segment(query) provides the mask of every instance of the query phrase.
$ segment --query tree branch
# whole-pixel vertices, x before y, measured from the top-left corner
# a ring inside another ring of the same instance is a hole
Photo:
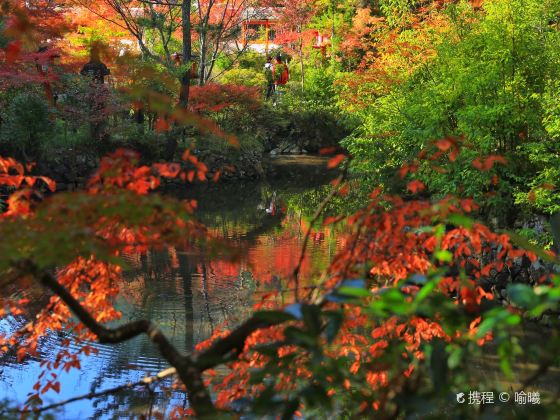
[[[160,330],[149,320],[139,320],[125,324],[113,329],[108,328],[99,323],[95,319],[52,274],[40,269],[31,261],[25,260],[13,265],[23,272],[31,275],[46,287],[61,298],[64,302],[85,326],[96,335],[100,343],[118,343],[128,340],[141,334],[146,334],[157,346],[163,357],[176,369],[179,376],[187,389],[192,407],[199,417],[212,416],[216,411],[211,399],[209,393],[202,380],[202,373],[188,356],[181,354]]]
[[[12,410],[21,414],[30,413],[39,413],[63,406],[73,402],[85,399],[92,399],[112,394],[122,390],[134,388],[138,386],[143,386],[147,387],[151,384],[161,381],[165,378],[176,374],[177,372],[175,368],[168,368],[152,376],[145,377],[139,381],[125,384],[104,390],[103,391],[93,392],[70,398],[59,402],[44,406],[20,410]]]
[[[253,316],[236,328],[226,337],[216,341],[207,349],[200,354],[194,361],[197,367],[202,371],[204,371],[222,363],[225,359],[229,359],[232,355],[236,356],[242,352],[247,338],[257,330],[270,327],[284,323],[286,319],[272,320],[263,320]]]
[[[183,355],[150,320],[139,320],[128,323],[115,328],[108,328],[98,322],[86,308],[50,273],[37,267],[32,261],[24,260],[12,264],[14,268],[18,270],[23,274],[30,275],[60,298],[84,325],[97,336],[98,343],[117,343],[125,341],[142,334],[146,334],[158,347],[160,352],[173,368],[164,371],[166,376],[176,373],[186,387],[191,405],[198,418],[214,418],[218,413],[202,380],[202,372],[226,362],[239,355],[243,350],[247,338],[257,330],[281,324],[287,321],[287,318],[273,319],[266,319],[260,316],[253,316],[236,328],[227,336],[216,341],[207,349],[197,356]],[[80,399],[91,398],[138,385],[152,383],[146,379],[137,384],[128,384],[98,393],[92,393],[40,408],[40,412],[60,406]],[[163,377],[161,372],[156,377]]]

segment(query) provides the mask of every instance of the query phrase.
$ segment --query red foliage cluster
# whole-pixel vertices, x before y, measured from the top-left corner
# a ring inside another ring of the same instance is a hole
[[[212,83],[202,86],[191,86],[189,107],[192,111],[199,112],[217,112],[232,106],[239,106],[250,109],[256,109],[260,103],[260,92],[258,88],[254,87],[242,86],[227,84],[219,84]]]
[[[53,361],[43,360],[41,365],[44,369],[37,379],[32,392],[28,394],[28,403],[42,403],[41,396],[51,389],[58,393],[60,389],[60,384],[57,379],[60,372],[68,372],[71,368],[81,369],[79,358],[82,354],[88,356],[98,351],[87,343],[95,340],[95,336],[80,323],[72,320],[72,315],[66,305],[56,296],[52,296],[44,307],[37,315],[35,321],[29,323],[7,339],[2,340],[3,349],[17,345],[17,355],[19,362],[28,356],[39,357],[37,346],[41,338],[50,331],[64,330],[71,333],[72,339],[65,339],[61,343],[66,349],[61,350]],[[57,280],[69,290],[96,318],[100,322],[106,322],[119,319],[121,315],[113,306],[114,298],[119,294],[119,282],[122,281],[120,268],[116,266],[91,259],[87,260],[81,258],[57,272]]]
[[[0,186],[4,185],[15,190],[14,194],[10,194],[7,200],[7,210],[2,214],[0,214],[0,219],[13,216],[17,216],[28,215],[31,211],[33,199],[41,199],[41,193],[33,188],[40,179],[52,193],[56,188],[56,184],[52,179],[42,176],[30,176],[25,174],[32,169],[33,165],[30,164],[25,166],[12,158],[4,158],[0,157]]]
[[[191,166],[187,167],[177,163],[155,163],[151,166],[137,166],[141,156],[136,152],[124,149],[120,149],[101,160],[99,168],[88,182],[89,192],[96,194],[107,190],[124,189],[143,195],[160,187],[160,178],[179,178],[184,181],[194,182],[195,175],[201,181],[206,181],[207,166],[187,150],[183,155],[182,159]]]
[[[321,287],[327,290],[335,288],[345,279],[367,277],[373,296],[395,286],[400,287],[410,303],[422,288],[414,284],[404,285],[406,281],[418,276],[428,276],[430,272],[442,272],[441,277],[434,292],[442,294],[466,314],[470,314],[472,320],[452,334],[444,331],[438,319],[415,316],[407,320],[393,316],[378,324],[372,323],[371,317],[358,306],[348,306],[340,334],[328,347],[328,355],[334,359],[346,358],[349,364],[349,373],[358,378],[364,377],[371,388],[363,387],[353,392],[363,392],[364,410],[369,406],[377,410],[405,385],[408,377],[413,373],[417,361],[425,358],[420,346],[438,337],[448,342],[474,336],[480,322],[481,305],[485,299],[492,300],[494,295],[481,287],[481,280],[494,272],[501,272],[507,266],[511,268],[515,259],[524,256],[535,262],[536,254],[516,248],[507,235],[494,232],[482,224],[473,221],[467,216],[478,208],[472,200],[447,197],[436,202],[425,200],[405,200],[398,196],[383,195],[378,188],[371,194],[368,206],[346,219],[350,231],[345,240],[345,246],[333,260],[328,270],[328,277]],[[238,398],[253,395],[263,389],[263,385],[251,385],[249,381],[251,370],[262,368],[267,359],[253,350],[255,346],[282,340],[284,327],[274,327],[255,332],[248,340],[241,356],[230,365],[231,372],[215,384],[218,404],[225,407]],[[290,390],[296,387],[294,377],[307,378],[310,374],[304,367],[304,361],[309,355],[302,354],[297,365],[286,366],[286,372],[282,376],[278,390]],[[402,368],[380,364],[383,355],[388,348],[400,343],[404,347]],[[445,139],[435,143],[438,151],[450,152],[452,161],[459,144],[451,139]],[[501,157],[492,156],[482,160],[481,170],[485,170],[497,162],[503,162]],[[259,308],[276,306],[273,296],[266,296],[272,300],[255,305]],[[401,172],[402,176],[415,171],[418,165],[412,164]],[[290,347],[282,347],[277,351],[288,354],[296,350]],[[217,337],[224,335],[223,331],[199,347],[204,348]],[[477,341],[481,345],[493,337],[489,334]],[[376,390],[377,400],[371,401],[371,390]],[[336,309],[336,304],[328,303],[326,309]],[[332,163],[338,163],[343,158],[337,156]],[[329,396],[338,391],[332,387]],[[350,381],[343,386],[349,390]]]
[[[6,47],[0,50],[0,90],[10,86],[32,83],[52,83],[57,77],[52,73],[45,73],[37,71],[38,67],[52,62],[53,58],[59,54],[56,45],[56,40],[60,38],[62,34],[70,28],[60,8],[50,1],[34,1],[22,6],[19,2],[7,0],[0,3],[1,8],[9,11],[2,36],[8,39]],[[49,46],[45,51],[38,52],[39,46]]]
[[[208,233],[195,221],[188,218],[196,206],[196,201],[188,200],[173,207],[161,200],[137,222],[131,222],[116,209],[121,207],[126,211],[135,206],[147,208],[146,194],[160,185],[160,178],[178,178],[191,182],[196,178],[206,180],[207,167],[188,151],[183,154],[184,163],[158,163],[151,166],[138,166],[139,156],[134,152],[119,150],[102,160],[101,165],[88,184],[88,192],[58,194],[45,198],[41,193],[39,179],[54,192],[56,184],[46,177],[27,176],[25,166],[10,158],[0,158],[0,185],[8,191],[7,208],[0,218],[5,226],[16,225],[34,232],[52,228],[61,231],[76,231],[78,225],[93,245],[92,254],[97,242],[102,245],[98,250],[115,257],[125,252],[144,252],[150,248],[172,243],[185,249],[197,239],[209,239]],[[70,346],[71,340],[64,340],[63,344],[67,348],[59,352],[55,360],[43,361],[44,372],[40,375],[28,402],[41,402],[41,395],[50,390],[60,391],[57,372],[80,367],[79,357],[96,351],[86,343],[96,337],[80,323],[74,321],[68,308],[58,296],[43,299],[45,304],[34,319],[26,325],[8,336],[0,336],[0,348],[3,353],[16,346],[18,361],[28,356],[38,356],[38,342],[46,333],[58,330],[72,331],[74,345]],[[120,266],[92,257],[77,257],[68,265],[56,270],[56,278],[101,324],[121,317],[113,305],[122,283]],[[0,298],[0,317],[16,316],[33,312],[32,305],[37,302],[26,295],[22,298]],[[28,276],[18,277],[18,287],[32,295],[37,293],[35,282]],[[112,206],[118,211],[112,214],[103,210]],[[37,219],[37,211],[42,213],[42,219]],[[63,258],[72,258],[71,254]]]

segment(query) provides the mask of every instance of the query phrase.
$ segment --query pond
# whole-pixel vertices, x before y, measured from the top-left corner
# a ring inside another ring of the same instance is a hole
[[[206,339],[226,321],[238,322],[248,315],[252,304],[264,290],[281,286],[281,279],[290,275],[298,260],[307,225],[302,209],[308,207],[307,197],[336,175],[326,170],[325,159],[311,156],[287,157],[271,161],[271,175],[266,182],[214,185],[190,192],[189,197],[199,199],[198,217],[213,231],[233,242],[241,251],[241,258],[234,263],[223,255],[211,256],[185,252],[172,248],[140,255],[128,255],[122,298],[116,304],[124,321],[146,318],[155,321],[180,349],[190,352],[197,343]],[[45,404],[95,391],[108,389],[152,375],[168,367],[156,348],[144,335],[118,345],[94,345],[100,354],[81,359],[82,369],[60,374],[61,394],[45,393]],[[90,400],[86,399],[69,404],[55,414],[56,419],[89,419],[137,418],[157,411],[165,413],[173,406],[186,404],[185,395],[179,392],[164,393],[158,386],[154,392],[133,390],[122,391],[107,397]],[[24,402],[41,370],[40,360],[52,360],[61,348],[64,332],[47,336],[40,345],[40,358],[17,363],[14,354],[8,353],[0,361],[0,399],[8,400],[11,404]],[[324,228],[313,235],[302,269],[302,277],[320,273],[325,268],[339,245],[335,233]],[[0,331],[16,329],[27,323],[26,319],[13,319],[0,324]],[[162,382],[169,387],[172,380]]]
[[[187,193],[187,197],[199,200],[198,216],[212,231],[229,240],[240,250],[240,257],[235,263],[224,255],[211,256],[172,248],[140,255],[128,255],[122,296],[116,304],[125,321],[146,318],[155,321],[177,347],[187,352],[227,321],[237,323],[249,316],[251,306],[265,292],[283,287],[282,280],[288,277],[297,263],[309,218],[305,217],[318,203],[318,192],[335,174],[326,170],[324,158],[310,157],[281,157],[271,163],[271,175],[267,181],[206,186]],[[153,344],[143,335],[118,345],[93,345],[100,353],[94,357],[84,357],[81,361],[82,369],[60,374],[61,396],[50,392],[45,395],[45,404],[138,381],[168,367]],[[56,419],[125,419],[169,412],[174,406],[187,404],[184,393],[164,390],[159,386],[151,392],[142,388],[122,391],[105,397],[74,402],[54,413]],[[0,400],[7,400],[11,405],[23,403],[41,371],[40,360],[52,360],[62,347],[61,342],[68,337],[63,332],[47,336],[40,345],[40,358],[17,363],[13,352],[0,358]],[[468,364],[480,381],[494,383],[507,390],[519,389],[521,382],[539,367],[523,359],[515,366],[514,377],[505,379],[501,372],[495,350],[490,345],[484,356],[471,359]],[[302,278],[312,278],[324,270],[335,253],[344,245],[333,230],[322,228],[312,235],[302,269]],[[552,369],[530,388],[548,395],[559,393],[560,375],[559,369]],[[526,349],[546,338],[546,331],[537,330],[534,325],[528,325],[516,333],[521,345]],[[0,332],[16,329],[27,323],[27,319],[12,319],[0,323]],[[160,384],[167,388],[173,383],[170,378]],[[172,191],[177,196],[185,192]],[[474,382],[471,390],[477,390]]]

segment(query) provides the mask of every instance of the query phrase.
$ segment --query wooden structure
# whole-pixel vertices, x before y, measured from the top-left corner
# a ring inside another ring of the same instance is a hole
[[[272,49],[278,47],[274,42],[276,34],[276,29],[277,19],[274,8],[263,8],[247,8],[244,13],[245,17],[242,24],[242,41],[247,44],[250,49],[267,54]]]
[[[311,46],[315,49],[319,49],[324,57],[326,56],[326,50],[331,44],[330,40],[330,36],[322,34],[318,31],[316,31],[315,34],[315,42],[313,46]]]

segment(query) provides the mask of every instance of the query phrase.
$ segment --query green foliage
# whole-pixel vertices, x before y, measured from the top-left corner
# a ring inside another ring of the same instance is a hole
[[[560,58],[557,47],[560,41],[560,33],[548,23],[558,7],[557,2],[495,0],[484,4],[484,13],[474,12],[466,2],[447,6],[441,32],[432,32],[426,27],[402,30],[395,41],[434,49],[434,57],[423,64],[397,75],[398,83],[371,82],[377,94],[359,99],[367,103],[359,109],[350,104],[344,106],[358,113],[362,120],[361,128],[343,143],[357,159],[354,165],[355,172],[366,175],[373,184],[391,184],[390,175],[405,162],[409,161],[432,141],[450,135],[465,136],[465,148],[452,172],[437,172],[423,164],[419,176],[436,195],[454,193],[477,198],[493,216],[515,213],[514,202],[533,205],[540,210],[550,213],[558,209],[557,190],[539,188],[544,183],[555,184],[558,177],[559,157],[557,143],[559,86],[556,81],[560,73]],[[500,170],[501,182],[495,187],[488,184],[492,174],[478,172],[470,163],[476,156],[503,154],[508,160],[507,168]],[[408,8],[409,2],[384,2],[383,8]],[[536,200],[528,200],[527,195],[531,189],[536,193]],[[393,61],[404,59],[397,53],[393,53]],[[421,45],[418,40],[420,35],[429,39]]]
[[[550,231],[550,227],[548,227],[547,231],[543,232],[538,232],[533,228],[521,228],[516,231],[519,235],[527,239],[529,243],[535,246],[540,247],[544,249],[551,249],[553,242],[553,237]]]
[[[263,144],[256,138],[247,134],[242,134],[236,137],[238,142],[238,146],[234,146],[223,138],[210,135],[203,135],[197,134],[195,137],[186,139],[186,146],[202,151],[224,156],[233,156],[238,157],[244,152],[252,152],[263,153]]]
[[[347,195],[343,196],[337,194],[329,200],[322,213],[322,217],[337,216],[344,214],[350,214],[360,208],[368,195],[364,193],[360,189],[357,182],[352,182],[351,187]],[[299,193],[298,194],[288,198],[289,208],[301,211],[304,216],[311,218],[316,210],[331,192],[334,187],[329,184],[323,186]]]
[[[153,63],[140,60],[134,58],[124,57],[121,64],[128,66],[131,83],[127,86],[130,98],[133,100],[139,100],[149,102],[154,102],[154,109],[158,109],[158,94],[168,98],[175,98],[179,89],[179,79],[186,68],[182,67],[173,68],[174,72],[160,64]]]
[[[463,329],[472,321],[471,315],[457,310],[457,305],[437,291],[437,287],[443,276],[443,272],[432,272],[427,277],[415,276],[410,280],[422,288],[412,300],[406,294],[407,281],[396,287],[385,288],[372,293],[363,279],[346,279],[334,290],[325,296],[325,300],[340,305],[339,309],[310,304],[298,303],[287,306],[283,312],[267,313],[267,318],[299,321],[285,328],[284,339],[256,347],[255,351],[268,361],[265,365],[251,372],[251,384],[265,384],[267,389],[244,407],[249,412],[256,414],[292,415],[300,400],[306,403],[306,414],[318,417],[333,416],[340,418],[356,416],[364,394],[353,393],[351,389],[361,389],[366,380],[361,374],[348,374],[355,359],[351,354],[329,360],[328,353],[329,345],[342,333],[340,326],[349,313],[343,309],[359,306],[370,320],[371,325],[380,325],[392,318],[404,323],[416,317],[428,318],[438,313],[442,328],[448,335]],[[405,387],[395,391],[397,395],[391,403],[395,411],[406,417],[422,415],[428,418],[439,418],[444,411],[448,415],[473,415],[473,406],[455,403],[456,394],[472,389],[493,391],[497,394],[504,390],[513,395],[512,389],[505,389],[474,369],[464,369],[465,364],[480,361],[484,353],[492,352],[497,355],[501,369],[507,377],[512,378],[512,366],[521,356],[530,360],[557,360],[556,347],[559,343],[558,334],[553,334],[544,346],[525,351],[516,335],[523,317],[505,308],[495,306],[487,309],[482,315],[483,321],[475,332],[451,343],[436,338],[423,342],[421,349],[425,356],[414,363],[415,388]],[[560,298],[557,278],[552,285],[535,287],[519,284],[508,286],[508,295],[513,304],[531,316],[538,317],[550,310],[557,310]],[[401,356],[408,351],[404,343],[392,342],[381,347],[385,350],[376,357],[376,364],[392,374],[406,369],[409,359]],[[490,417],[511,414],[511,410],[521,416],[554,411],[558,408],[553,401],[546,400],[537,406],[512,406],[500,403],[487,407]],[[309,374],[309,380],[297,379],[290,393],[274,392],[278,379],[290,372],[295,379],[296,359]],[[495,338],[493,348],[479,346],[476,342],[492,331]],[[371,397],[374,401],[378,390],[371,389]],[[281,352],[287,346],[296,350]],[[334,391],[335,399],[328,395]]]
[[[32,91],[24,91],[9,98],[7,107],[1,116],[2,126],[1,124],[0,144],[2,144],[2,148],[24,158],[29,159],[36,157],[42,143],[53,131],[54,126],[53,119],[54,115],[47,101],[39,94]]]
[[[411,15],[410,13],[418,3],[416,0],[381,0],[380,3],[383,14],[387,19],[390,24],[394,26],[398,26],[403,25],[410,21]]]
[[[291,70],[291,82],[279,105],[271,111],[275,114],[274,118],[282,120],[274,123],[278,130],[273,137],[293,143],[305,148],[309,151],[316,152],[322,147],[329,146],[338,146],[340,140],[348,135],[356,125],[356,121],[353,116],[343,113],[336,103],[336,98],[334,86],[339,70],[334,66],[319,66],[306,69],[306,78],[305,89],[302,93],[297,74]]]
[[[133,150],[137,151],[145,162],[152,162],[162,159],[166,143],[166,137],[164,133],[160,133],[156,131],[146,129],[143,124],[139,124],[131,119],[120,121],[111,131],[111,136],[110,141],[111,145],[110,149],[116,149],[124,147]],[[173,135],[180,136],[179,132],[173,132]]]
[[[224,84],[231,84],[247,86],[255,86],[259,87],[264,88],[265,84],[265,77],[263,72],[261,70],[260,72],[252,69],[238,68],[234,68],[223,73],[220,77],[220,82]]]
[[[250,69],[259,70],[263,68],[266,61],[266,57],[262,54],[250,51],[248,51],[240,56],[237,62],[238,67],[244,69]]]

